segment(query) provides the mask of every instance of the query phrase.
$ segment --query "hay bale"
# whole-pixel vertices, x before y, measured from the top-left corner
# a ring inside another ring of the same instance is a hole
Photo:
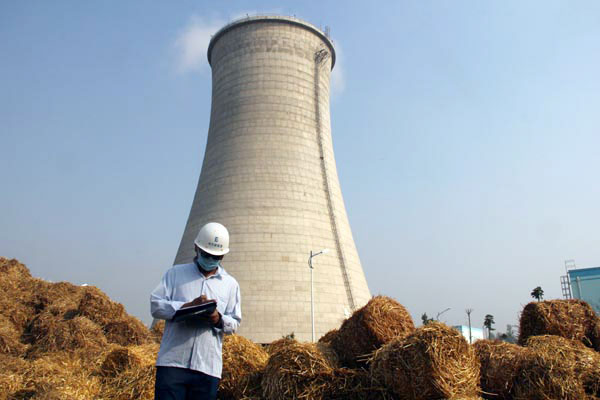
[[[22,372],[26,370],[28,363],[20,357],[17,357],[5,354],[0,354],[0,364],[3,368],[0,368],[0,399],[7,399],[14,393],[23,389],[23,384],[24,376]]]
[[[329,331],[318,340],[319,343],[331,344],[336,336],[338,335],[338,329],[333,329]]]
[[[79,400],[101,398],[101,387],[99,377],[94,374],[94,364],[84,357],[81,357],[82,352],[56,352],[39,358],[28,363],[22,373],[24,380],[20,395],[25,398],[50,400],[67,399]]]
[[[323,399],[332,374],[336,365],[335,357],[333,351],[325,346],[312,343],[301,343],[294,341],[288,341],[280,344],[276,351],[269,358],[261,383],[263,396],[268,400],[295,399]]]
[[[89,352],[100,352],[108,344],[100,327],[85,317],[79,316],[69,320],[65,320],[55,316],[48,312],[37,315],[25,333],[24,338],[26,342],[32,344],[28,355],[35,357],[43,353],[74,350],[80,348],[84,348]]]
[[[88,318],[99,325],[103,328],[110,323],[122,319],[126,315],[125,310],[122,304],[114,302],[104,293],[96,287],[92,286],[86,286],[78,306],[78,313]]]
[[[157,355],[159,347],[157,343],[152,343],[139,346],[131,346],[127,347],[126,352],[119,350],[111,356],[108,354],[99,370],[99,374],[101,377],[103,399],[118,400],[132,399],[149,400],[154,399],[155,365]],[[118,369],[121,367],[125,369]]]
[[[30,272],[26,266],[15,259],[9,259],[4,257],[0,257],[0,284],[3,284],[7,282],[13,282],[32,278]]]
[[[147,344],[154,341],[150,331],[140,320],[132,316],[126,315],[122,319],[110,322],[105,325],[103,329],[107,340],[111,343],[115,343],[123,346]]]
[[[0,354],[16,356],[20,356],[24,355],[27,349],[27,345],[21,342],[20,339],[21,334],[17,330],[14,325],[9,319],[2,315],[0,315]]]
[[[288,337],[284,337],[282,338],[274,341],[266,346],[266,350],[269,355],[272,355],[278,351],[284,348],[286,348],[293,344],[294,344],[298,342],[294,339]]]
[[[567,363],[575,363],[572,367],[576,378],[579,379],[585,390],[588,395],[600,395],[600,353],[592,350],[579,341],[567,339],[563,337],[548,335],[530,337],[527,341],[527,348],[540,353],[546,358],[554,357],[558,360],[568,360]]]
[[[26,266],[13,259],[11,260],[0,257],[0,314],[8,318],[15,326],[18,331],[22,332],[36,313],[36,311],[32,305],[31,299],[36,290],[35,286],[42,281],[32,278]]]
[[[239,335],[228,335],[224,337],[223,350],[223,367],[222,376],[219,387],[219,398],[224,400],[256,397],[260,396],[262,373],[265,367],[269,357],[268,353],[259,345]]]
[[[514,387],[513,393],[515,399],[546,400],[544,399],[579,400],[586,398],[585,388],[582,381],[576,372],[576,364],[574,360],[557,357],[553,352],[548,353],[537,349],[528,353],[529,356],[524,358],[517,378]]]
[[[382,400],[391,399],[392,396],[385,387],[372,380],[369,372],[363,369],[358,369],[336,368],[329,376],[327,380],[327,385],[325,389],[323,398],[329,400]]]
[[[472,345],[481,365],[480,371],[481,375],[480,382],[484,398],[493,399],[504,399],[508,400],[513,399],[513,390],[516,380],[519,375],[524,359],[529,356],[531,350],[517,345],[499,341],[487,340],[478,340]]]
[[[543,335],[554,335],[566,338],[580,341],[586,345],[600,351],[600,339],[598,336],[598,318],[589,304],[581,300],[550,300],[552,301],[532,302],[526,305],[521,315],[520,322],[519,344],[524,345],[529,337]]]
[[[133,349],[125,347],[118,347],[106,353],[99,372],[103,378],[114,378],[127,369],[138,367],[142,365],[142,360]]]
[[[396,337],[403,337],[414,331],[414,324],[410,315],[406,309],[394,299],[383,296],[375,296],[366,305],[354,312],[352,316],[344,321],[337,334],[332,339],[331,345],[337,353],[343,366],[351,368],[366,366],[366,361],[373,352]]]
[[[458,331],[441,323],[434,322],[419,328],[413,333],[405,337],[398,337],[382,347],[372,357],[370,369],[373,379],[389,388],[396,395],[403,399],[453,399],[473,397],[477,397],[479,392],[480,364],[473,349]]]

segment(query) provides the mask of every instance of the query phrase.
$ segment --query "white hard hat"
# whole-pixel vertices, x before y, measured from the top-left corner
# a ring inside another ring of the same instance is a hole
[[[211,222],[204,225],[200,230],[194,242],[197,247],[210,254],[218,256],[227,254],[229,251],[229,234],[226,228],[221,223]]]

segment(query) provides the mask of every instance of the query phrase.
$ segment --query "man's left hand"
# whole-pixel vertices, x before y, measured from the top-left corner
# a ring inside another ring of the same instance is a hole
[[[212,314],[210,314],[207,318],[210,323],[214,326],[218,326],[221,322],[221,316],[219,312],[215,309]]]

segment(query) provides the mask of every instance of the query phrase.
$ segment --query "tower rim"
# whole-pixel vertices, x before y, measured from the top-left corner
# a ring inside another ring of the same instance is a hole
[[[295,17],[278,15],[274,16],[264,15],[257,15],[259,16],[244,17],[231,22],[221,28],[212,36],[208,47],[207,54],[208,62],[212,67],[211,58],[212,50],[219,39],[228,32],[240,26],[254,23],[271,22],[290,24],[304,28],[318,36],[328,47],[331,53],[331,70],[334,67],[336,59],[336,54],[333,41],[318,28],[306,21]]]

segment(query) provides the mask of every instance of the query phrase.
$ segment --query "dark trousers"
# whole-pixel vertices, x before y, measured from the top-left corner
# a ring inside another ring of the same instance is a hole
[[[156,371],[155,392],[155,400],[216,400],[219,378],[213,377],[198,371],[188,369],[172,367],[162,367],[158,366]]]

